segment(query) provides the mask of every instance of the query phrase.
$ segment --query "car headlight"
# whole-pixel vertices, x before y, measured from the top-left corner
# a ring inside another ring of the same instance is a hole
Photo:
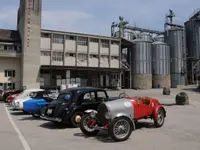
[[[16,102],[15,105],[16,106],[18,107],[19,106],[19,102]]]
[[[90,115],[91,118],[95,118],[95,114],[96,115],[94,111],[92,111],[91,110]]]
[[[110,112],[106,112],[105,114],[105,118],[108,119],[112,118],[111,117],[111,116]]]

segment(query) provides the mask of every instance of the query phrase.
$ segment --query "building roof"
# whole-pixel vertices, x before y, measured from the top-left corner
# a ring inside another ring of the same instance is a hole
[[[15,42],[19,42],[20,40],[20,36],[17,30],[12,30],[4,29],[0,29],[0,40],[2,41]]]
[[[75,36],[82,36],[94,38],[106,39],[119,40],[120,42],[120,39],[116,37],[107,36],[97,35],[90,34],[80,33],[70,32],[62,31],[54,30],[42,29],[41,32],[46,33],[50,33],[61,34],[65,34]]]

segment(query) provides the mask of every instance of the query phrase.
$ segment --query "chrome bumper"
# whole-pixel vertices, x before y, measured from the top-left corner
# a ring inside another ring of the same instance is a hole
[[[44,120],[51,121],[61,122],[63,120],[60,118],[55,118],[44,116],[40,116],[40,118]]]

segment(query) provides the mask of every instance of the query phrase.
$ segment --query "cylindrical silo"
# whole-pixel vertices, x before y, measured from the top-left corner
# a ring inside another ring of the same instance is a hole
[[[186,52],[185,35],[185,30],[183,29],[173,29],[175,30],[170,30],[166,31],[165,36],[165,41],[170,47],[170,64],[171,82],[171,87],[174,88],[175,88],[179,85],[185,85],[186,75]]]
[[[170,70],[170,49],[169,45],[168,45],[160,40],[160,38],[159,37],[159,41],[156,41],[152,43],[152,82],[153,88],[166,87],[171,87]]]
[[[131,65],[132,70],[133,88],[136,89],[148,89],[152,88],[152,58],[151,45],[152,41],[141,39],[137,39],[133,40],[133,42],[134,44],[132,52],[132,67]]]
[[[197,62],[200,57],[200,18],[193,18],[185,22],[186,37],[187,45],[187,57],[189,57],[189,59],[187,59],[188,69],[188,79],[190,84],[193,84],[195,76],[192,76],[192,65],[194,65],[193,63]]]

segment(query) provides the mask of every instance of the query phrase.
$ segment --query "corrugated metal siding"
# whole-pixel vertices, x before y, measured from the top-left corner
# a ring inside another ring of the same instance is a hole
[[[193,20],[189,20],[189,21],[185,23],[186,33],[187,37],[187,41],[188,55],[189,57],[193,57],[197,59],[200,58],[200,21]]]
[[[151,48],[151,44],[150,42],[140,41],[136,41],[134,42],[135,44],[133,49],[132,62],[132,68],[133,74],[152,74],[152,60],[151,55],[152,57]]]
[[[160,42],[160,44],[154,43],[152,45],[152,67],[153,71],[152,74],[161,74],[165,75],[170,74],[170,48],[167,44],[163,43]]]
[[[186,51],[185,35],[185,31],[182,29],[179,29],[175,30],[169,30],[169,31],[165,33],[165,41],[170,47],[170,56],[171,62],[170,66],[171,78],[171,85],[172,87],[176,87],[178,85],[185,85],[184,75],[181,74],[182,69],[184,69],[185,62],[184,59],[184,55]]]

